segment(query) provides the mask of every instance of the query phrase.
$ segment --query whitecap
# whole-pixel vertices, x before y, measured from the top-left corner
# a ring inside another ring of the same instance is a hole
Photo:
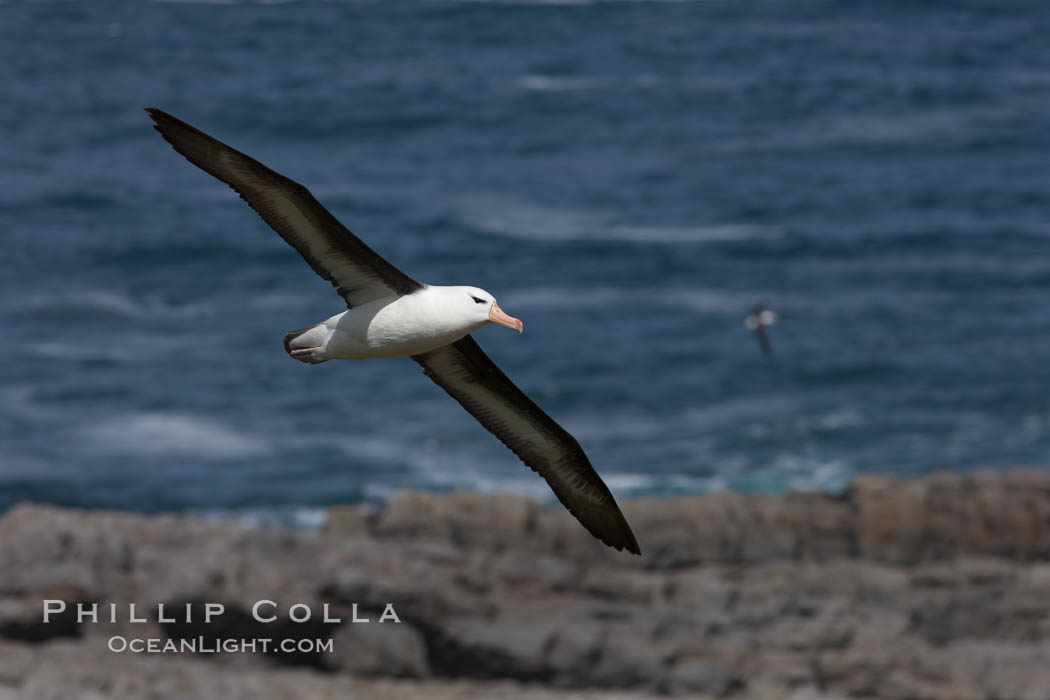
[[[661,481],[660,475],[656,475],[623,473],[606,474],[603,479],[606,484],[612,491],[626,493],[643,491],[651,489]]]
[[[782,234],[781,228],[765,225],[728,223],[680,226],[646,225],[628,225],[611,223],[612,215],[602,211],[578,211],[539,206],[533,203],[499,195],[483,195],[462,198],[455,207],[461,220],[472,228],[484,233],[509,237],[548,241],[617,241],[641,243],[710,243],[779,238]]]
[[[20,346],[28,355],[55,360],[89,362],[155,362],[158,357],[170,356],[175,351],[185,349],[194,344],[191,339],[156,336],[136,336],[122,335],[118,338],[112,338],[103,345],[95,344],[79,339],[74,342],[44,341]]]
[[[760,290],[733,290],[698,288],[664,288],[654,287],[634,288],[608,287],[575,288],[559,287],[543,287],[539,288],[510,290],[501,295],[501,304],[507,308],[522,309],[579,309],[636,306],[648,308],[655,306],[711,313],[742,314],[748,310],[756,299],[773,296]]]
[[[519,238],[558,241],[571,241],[589,237],[597,224],[594,215],[587,213],[541,207],[511,198],[497,195],[462,198],[455,207],[461,219],[471,227],[484,233]]]
[[[428,443],[416,444],[409,442],[377,438],[359,437],[345,437],[329,436],[320,438],[311,438],[309,442],[313,444],[322,443],[330,445],[344,455],[351,458],[360,458],[400,465],[406,464],[419,466],[423,466],[422,461],[426,459],[427,454],[432,452]]]
[[[598,308],[627,303],[635,296],[632,290],[610,287],[583,288],[542,287],[537,288],[510,290],[501,295],[501,305],[512,309],[556,309],[571,308],[575,309]]]
[[[265,455],[272,451],[266,440],[245,434],[216,420],[205,420],[178,413],[143,413],[112,418],[83,429],[83,436],[98,452],[147,456],[177,455],[216,459],[231,459]]]
[[[616,226],[603,229],[600,238],[645,243],[695,243],[728,242],[761,239],[775,239],[782,236],[782,230],[777,227],[762,225],[736,224],[678,227],[638,226]]]
[[[975,108],[966,110],[930,110],[899,114],[861,113],[847,114],[828,119],[815,119],[797,128],[785,129],[780,135],[761,139],[751,138],[741,141],[728,141],[711,145],[712,150],[728,152],[745,152],[774,149],[808,149],[832,146],[849,146],[902,145],[929,140],[940,140],[958,138],[969,133],[977,134],[985,131],[985,122],[1015,117],[1015,113],[1003,108]]]
[[[9,311],[17,313],[51,312],[55,311],[72,312],[89,312],[104,313],[131,319],[162,318],[193,318],[208,314],[214,310],[214,305],[207,302],[184,304],[173,304],[155,297],[137,298],[127,293],[109,290],[88,290],[84,291],[34,294],[15,298],[5,306]]]
[[[696,0],[454,0],[455,2],[477,4],[516,5],[540,5],[563,6],[578,6],[604,4],[623,4],[636,3],[659,4],[676,4]]]
[[[220,523],[233,522],[251,529],[286,529],[302,531],[320,531],[327,523],[327,508],[304,506],[272,506],[270,507],[244,508],[231,508],[191,509],[185,512],[187,516],[211,523]]]
[[[602,86],[602,82],[594,78],[528,74],[519,78],[517,84],[522,88],[529,91],[544,92],[554,92],[577,91],[592,89]]]

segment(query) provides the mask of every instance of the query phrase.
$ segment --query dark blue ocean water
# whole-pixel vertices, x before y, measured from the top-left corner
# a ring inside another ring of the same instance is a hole
[[[182,160],[153,131],[141,107],[160,106],[303,183],[357,234],[417,280],[485,287],[527,325],[522,337],[493,325],[476,336],[509,375],[577,437],[619,498],[724,489],[775,491],[795,485],[835,488],[862,472],[912,473],[1050,463],[1050,3],[949,3],[431,2],[160,3],[8,2],[0,9],[0,508],[22,499],[139,510],[282,511],[340,502],[381,500],[400,487],[510,489],[548,496],[547,488],[407,360],[301,366],[284,355],[282,334],[341,311],[341,300],[228,189]],[[766,362],[742,321],[760,298],[780,314],[772,333],[776,362]]]

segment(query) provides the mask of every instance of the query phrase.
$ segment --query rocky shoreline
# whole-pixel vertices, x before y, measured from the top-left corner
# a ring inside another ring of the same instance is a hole
[[[253,529],[240,524],[21,504],[0,517],[0,698],[321,698],[325,697],[638,698],[654,695],[809,700],[859,697],[946,700],[1046,700],[1050,693],[1050,471],[1017,471],[966,476],[941,473],[917,479],[862,477],[840,495],[796,491],[780,497],[718,493],[669,501],[635,501],[622,504],[643,549],[641,558],[610,550],[590,538],[566,513],[514,495],[401,493],[376,513],[348,507],[331,508],[324,531],[316,533]],[[113,637],[159,641],[245,639],[331,640],[331,649],[264,653],[141,653],[110,651]],[[99,622],[75,621],[76,604],[99,603]],[[65,601],[68,610],[42,622],[44,600]],[[160,603],[168,612],[192,610],[194,619],[158,622]],[[206,624],[200,614],[207,602],[223,605],[223,615]],[[288,619],[293,603],[312,611],[307,623]],[[387,605],[393,606],[400,622],[377,622]],[[131,622],[129,604],[148,621]],[[324,605],[340,623],[324,623]],[[260,600],[267,618],[252,614]]]

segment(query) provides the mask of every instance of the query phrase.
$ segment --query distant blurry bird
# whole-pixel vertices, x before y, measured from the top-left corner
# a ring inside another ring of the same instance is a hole
[[[771,326],[776,320],[776,313],[766,308],[763,302],[758,302],[754,307],[753,312],[745,319],[745,325],[748,330],[754,331],[757,340],[763,353],[767,359],[773,359],[773,351],[770,340],[766,331],[766,326]]]

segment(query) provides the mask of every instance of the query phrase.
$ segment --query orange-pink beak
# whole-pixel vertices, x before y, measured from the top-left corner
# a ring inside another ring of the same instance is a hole
[[[494,300],[490,308],[489,317],[490,321],[518,331],[519,333],[523,332],[523,322],[519,319],[512,317],[504,312]]]

